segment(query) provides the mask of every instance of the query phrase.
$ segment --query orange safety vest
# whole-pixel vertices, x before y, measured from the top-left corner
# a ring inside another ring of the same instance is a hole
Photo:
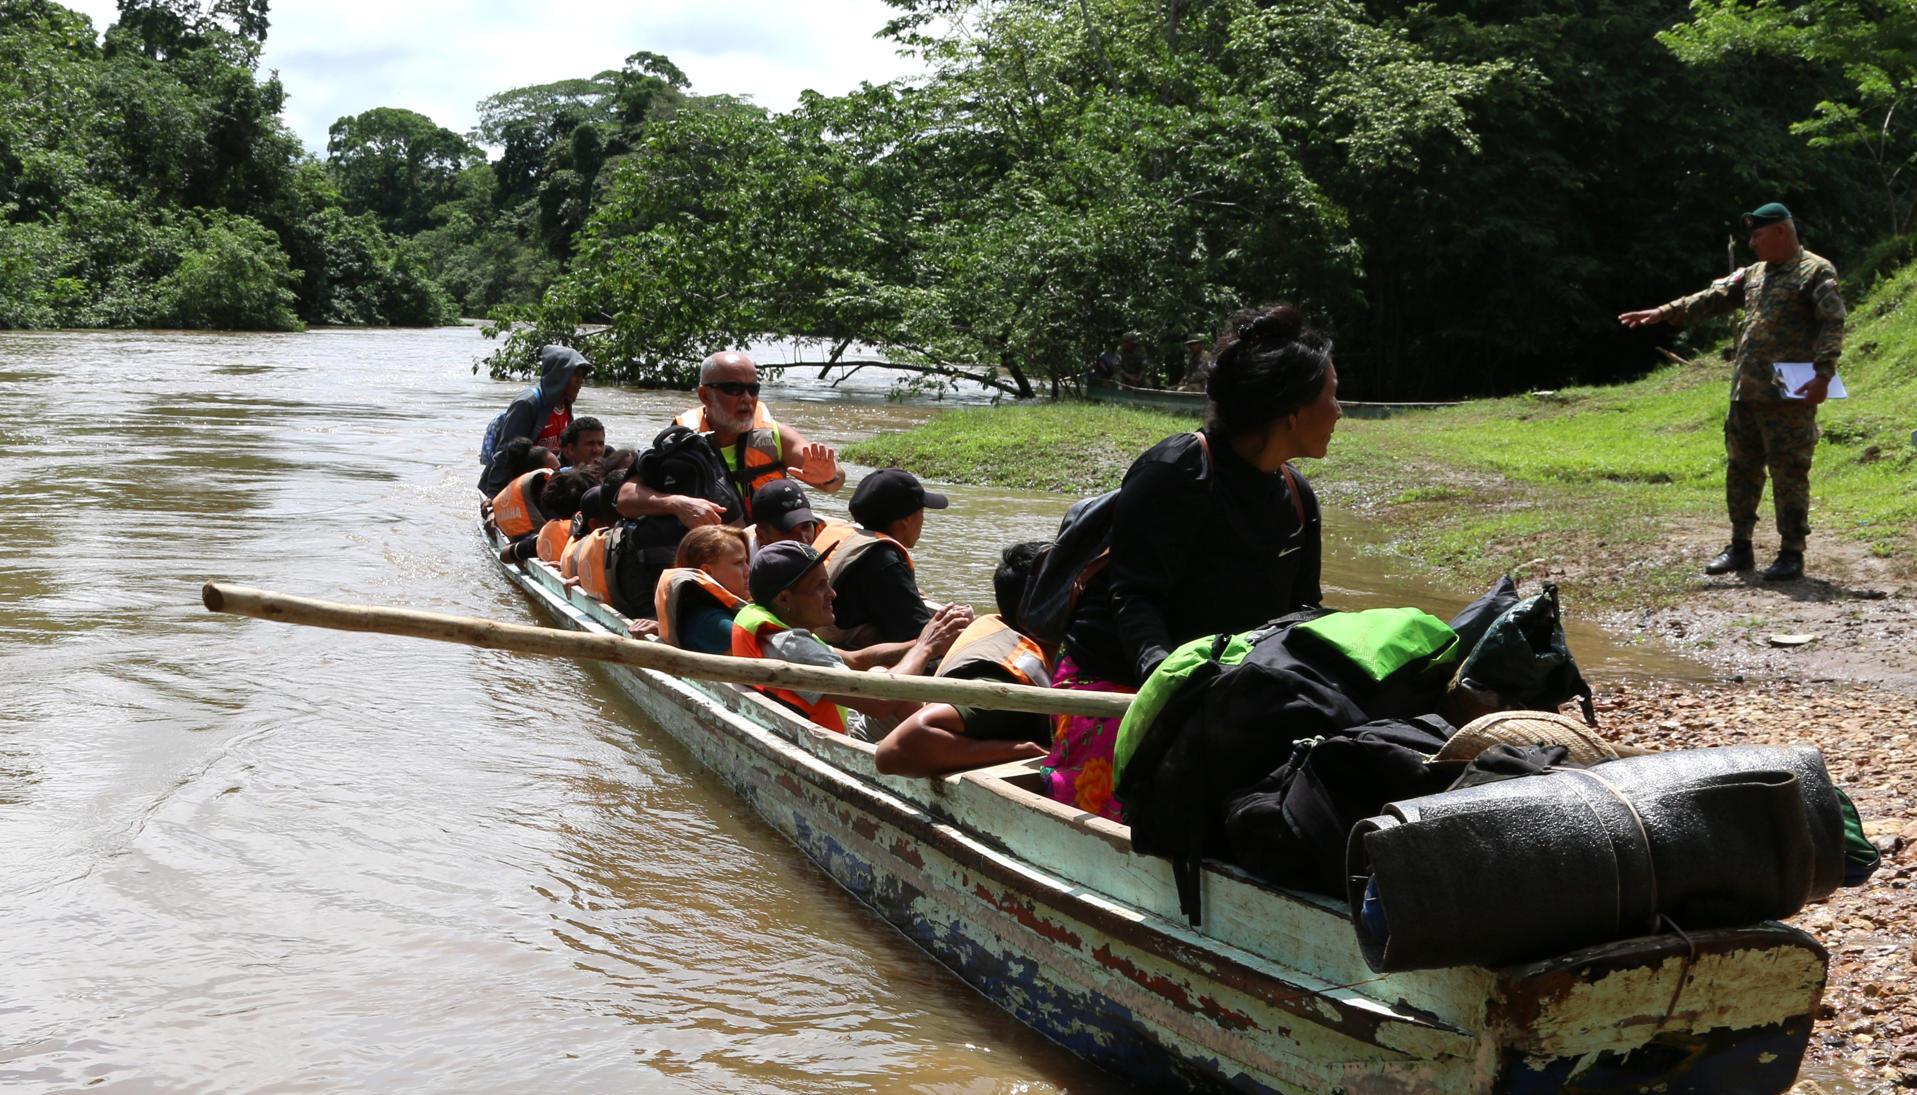
[[[979,615],[956,639],[943,657],[935,674],[939,677],[969,679],[980,677],[1002,678],[1009,682],[1042,687],[1050,687],[1051,669],[1038,643],[1009,626],[999,614]]]
[[[719,449],[729,471],[734,488],[741,500],[745,523],[751,524],[750,497],[761,485],[786,476],[780,427],[761,403],[756,405],[753,427],[731,445]],[[704,406],[700,405],[679,415],[674,423],[700,432],[711,433]]]
[[[537,557],[542,561],[555,566],[559,565],[570,542],[572,525],[572,519],[553,519],[547,521],[541,526],[537,542]]]
[[[883,545],[888,545],[902,557],[910,571],[913,567],[913,559],[908,549],[891,536],[846,523],[828,521],[815,538],[812,546],[822,555],[826,555],[826,564],[831,582],[836,588],[842,575],[851,565],[868,552]]]
[[[655,614],[660,626],[660,638],[670,644],[678,646],[679,619],[693,591],[699,591],[709,596],[722,608],[735,615],[746,602],[725,588],[704,571],[696,568],[671,568],[662,573],[655,591]]]
[[[601,528],[569,543],[562,557],[560,571],[563,578],[577,578],[582,589],[594,598],[609,604],[613,602],[609,564],[611,528]]]
[[[765,658],[763,639],[790,629],[761,605],[746,604],[734,618],[731,652],[734,657]],[[755,689],[779,701],[826,729],[843,734],[847,732],[845,713],[843,709],[822,696],[817,702],[807,700],[797,693],[769,685],[753,685]]]
[[[494,522],[502,534],[513,539],[529,534],[540,528],[545,519],[538,506],[538,500],[550,471],[546,469],[538,469],[525,473],[513,480],[492,499]]]

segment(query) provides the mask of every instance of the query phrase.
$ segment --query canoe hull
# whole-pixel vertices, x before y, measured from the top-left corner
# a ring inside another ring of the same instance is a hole
[[[1028,794],[1013,769],[914,782],[876,776],[869,747],[818,731],[754,694],[611,665],[608,674],[631,700],[848,891],[999,1007],[1076,1054],[1150,1090],[1200,1088],[1284,1093],[1425,1093],[1642,1090],[1646,1075],[1676,1079],[1673,1068],[1706,1066],[1711,1085],[1660,1090],[1783,1092],[1794,1074],[1822,987],[1825,955],[1807,936],[1777,927],[1696,935],[1702,957],[1668,939],[1634,941],[1509,970],[1462,969],[1376,977],[1358,959],[1354,935],[1335,903],[1272,890],[1226,870],[1207,870],[1204,884],[1211,923],[1203,934],[1176,919],[1177,896],[1161,863],[1132,856],[1121,829]],[[561,586],[551,569],[535,563],[505,568],[508,575],[563,625],[586,631],[621,631],[616,614]],[[1670,1065],[1670,1053],[1694,1047],[1693,1065]],[[1760,996],[1724,1011],[1726,998]]]

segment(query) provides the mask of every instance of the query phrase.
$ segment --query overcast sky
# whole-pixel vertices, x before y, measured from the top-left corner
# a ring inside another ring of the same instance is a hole
[[[328,128],[337,118],[383,105],[415,110],[460,133],[473,128],[477,101],[500,90],[618,68],[629,53],[644,49],[667,55],[688,74],[696,93],[737,93],[775,110],[789,109],[804,88],[838,94],[865,80],[880,82],[912,71],[912,64],[873,35],[895,11],[876,0],[471,0],[273,0],[261,68],[278,70],[288,94],[284,118],[310,149],[323,156]],[[116,0],[61,0],[91,17],[101,32],[116,19]]]

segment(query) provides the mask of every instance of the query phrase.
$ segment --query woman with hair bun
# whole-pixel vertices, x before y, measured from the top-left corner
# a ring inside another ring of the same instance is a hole
[[[1247,630],[1322,599],[1320,521],[1316,496],[1288,462],[1324,456],[1339,417],[1331,339],[1306,325],[1298,308],[1280,303],[1233,314],[1215,344],[1215,363],[1207,380],[1208,420],[1201,430],[1169,437],[1141,455],[1127,473],[1116,502],[1109,564],[1086,586],[1067,632],[1054,681],[1056,687],[1134,692],[1172,649],[1197,637]],[[1113,800],[1111,763],[1119,718],[1059,717],[1045,771],[1048,794],[1061,801],[1118,821],[1119,805]]]

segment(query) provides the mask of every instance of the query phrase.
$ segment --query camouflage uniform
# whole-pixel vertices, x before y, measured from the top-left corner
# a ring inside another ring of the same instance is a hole
[[[1818,435],[1814,405],[1786,398],[1771,366],[1778,362],[1813,362],[1817,376],[1834,377],[1842,345],[1846,311],[1832,263],[1802,248],[1792,258],[1776,263],[1759,262],[1715,282],[1707,289],[1669,303],[1659,309],[1661,319],[1675,324],[1745,309],[1736,347],[1736,368],[1724,431],[1728,460],[1726,493],[1733,541],[1751,541],[1768,468],[1782,550],[1803,552],[1809,531],[1809,472]]]

